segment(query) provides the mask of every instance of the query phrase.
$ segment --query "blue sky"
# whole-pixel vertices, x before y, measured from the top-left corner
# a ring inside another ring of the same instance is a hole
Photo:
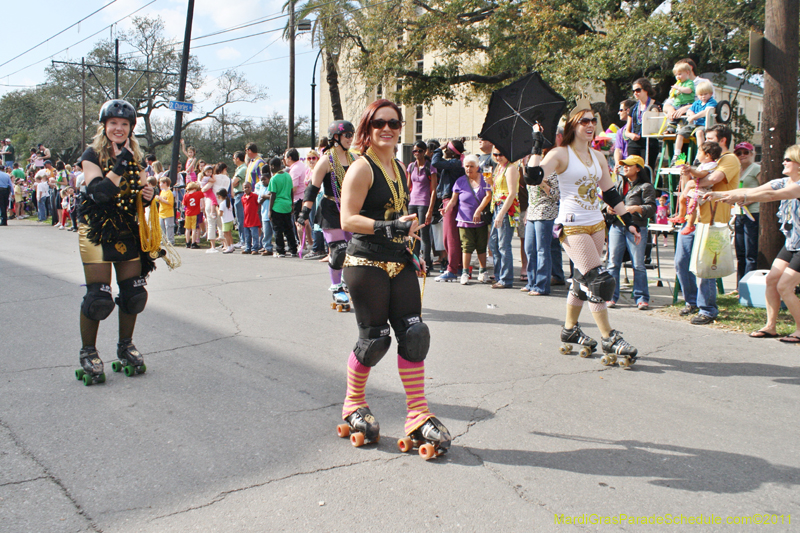
[[[92,48],[95,42],[114,36],[110,28],[82,43],[77,43],[152,1],[148,0],[42,0],[30,6],[24,2],[4,0],[3,52],[0,56],[0,63],[4,63],[111,2],[108,7],[35,49],[0,67],[0,95],[27,86],[33,86],[45,80],[44,70],[51,60],[77,61]],[[191,50],[206,70],[206,86],[213,86],[215,77],[223,70],[246,62],[255,64],[239,67],[250,82],[266,90],[269,99],[253,104],[237,104],[233,110],[254,118],[269,116],[274,110],[285,114],[288,108],[288,43],[279,37],[279,31],[231,42]],[[280,15],[283,0],[196,0],[192,36],[196,37],[267,17]],[[317,50],[312,49],[309,35],[299,35],[296,44],[296,116],[310,116],[310,87],[313,65]],[[156,0],[135,15],[159,16],[164,20],[167,36],[183,41],[188,0]],[[283,27],[287,18],[274,20],[194,42],[193,46],[221,41]],[[130,29],[130,17],[117,24],[117,31],[122,32]],[[319,111],[319,72],[317,78],[317,115]],[[130,50],[121,44],[120,54]]]

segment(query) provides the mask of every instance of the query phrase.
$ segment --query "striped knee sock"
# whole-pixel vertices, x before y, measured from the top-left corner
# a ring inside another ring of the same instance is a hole
[[[344,419],[359,408],[368,406],[365,400],[365,387],[370,372],[370,368],[360,363],[352,351],[348,360],[347,390],[343,408],[342,417]]]
[[[398,367],[400,376],[406,393],[407,409],[408,410],[405,425],[405,434],[409,435],[426,421],[434,415],[429,410],[424,391],[424,361],[416,363],[408,361],[398,355]]]

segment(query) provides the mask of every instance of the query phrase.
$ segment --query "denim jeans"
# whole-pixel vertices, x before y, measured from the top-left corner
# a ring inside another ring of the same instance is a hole
[[[607,269],[612,275],[616,282],[613,298],[615,302],[619,300],[620,292],[620,270],[625,249],[629,250],[634,272],[633,297],[636,303],[649,303],[649,293],[647,275],[645,264],[645,251],[648,241],[647,232],[644,228],[641,233],[641,239],[638,245],[635,244],[635,236],[625,228],[615,224],[609,228],[608,243],[608,260]]]
[[[262,220],[262,233],[261,248],[266,251],[273,252],[273,247],[272,243],[274,231],[271,222],[268,218],[267,220]]]
[[[700,279],[699,290],[696,276],[689,271],[689,265],[695,232],[688,235],[678,234],[674,264],[677,276],[680,283],[686,304],[697,306],[702,314],[715,318],[719,312],[716,302],[716,279]]]
[[[749,272],[757,269],[759,226],[759,213],[751,214],[756,221],[752,221],[745,215],[736,215],[735,220],[735,245],[737,260],[737,282]]]
[[[39,200],[37,204],[38,212],[38,221],[44,221],[47,216],[47,203],[49,200],[49,196],[47,197],[43,197]]]
[[[421,247],[420,244],[420,240],[415,241],[414,252],[418,258],[423,259],[428,266],[432,265],[431,246],[431,229],[428,225],[418,230],[421,238]],[[419,223],[424,224],[428,212],[429,206],[423,205],[410,205],[408,210],[409,214],[417,214]]]
[[[234,210],[236,218],[239,231],[239,243],[243,245],[245,244],[244,233],[243,229],[244,227],[244,212],[242,200],[243,196],[243,193],[236,193],[234,201]]]
[[[554,220],[527,220],[525,232],[525,251],[527,258],[527,272],[528,282],[526,287],[529,291],[533,291],[543,294],[550,294],[552,271],[552,231],[554,224]]]
[[[244,244],[245,250],[249,252],[253,251],[258,250],[258,238],[259,232],[257,226],[253,227],[243,227]]]
[[[515,230],[511,226],[507,215],[503,217],[502,225],[499,229],[495,227],[494,223],[502,207],[502,204],[495,207],[492,227],[489,239],[489,248],[492,254],[494,261],[494,270],[496,281],[508,287],[512,287],[514,278],[513,263],[512,238]]]
[[[563,268],[562,248],[561,243],[558,238],[552,238],[550,247],[551,253],[551,264],[552,278],[557,281],[564,282],[566,280]]]

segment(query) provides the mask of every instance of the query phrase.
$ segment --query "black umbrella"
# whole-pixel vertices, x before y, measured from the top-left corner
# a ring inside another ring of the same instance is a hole
[[[492,93],[487,114],[480,134],[481,138],[491,141],[503,155],[513,162],[530,153],[532,148],[532,127],[537,122],[541,124],[546,145],[554,145],[558,123],[566,107],[566,100],[549,86],[538,73],[534,72]]]

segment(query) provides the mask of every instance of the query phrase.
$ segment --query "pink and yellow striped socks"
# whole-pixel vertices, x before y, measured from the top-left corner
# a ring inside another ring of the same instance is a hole
[[[370,372],[370,368],[360,363],[352,351],[348,360],[347,383],[346,397],[343,408],[342,417],[344,419],[359,408],[363,407],[368,408],[368,405],[365,400],[365,387]]]
[[[405,424],[405,434],[409,435],[434,415],[429,410],[424,391],[424,376],[425,372],[424,361],[416,363],[407,360],[398,355],[398,368],[401,380],[405,389],[407,406],[407,416]]]

